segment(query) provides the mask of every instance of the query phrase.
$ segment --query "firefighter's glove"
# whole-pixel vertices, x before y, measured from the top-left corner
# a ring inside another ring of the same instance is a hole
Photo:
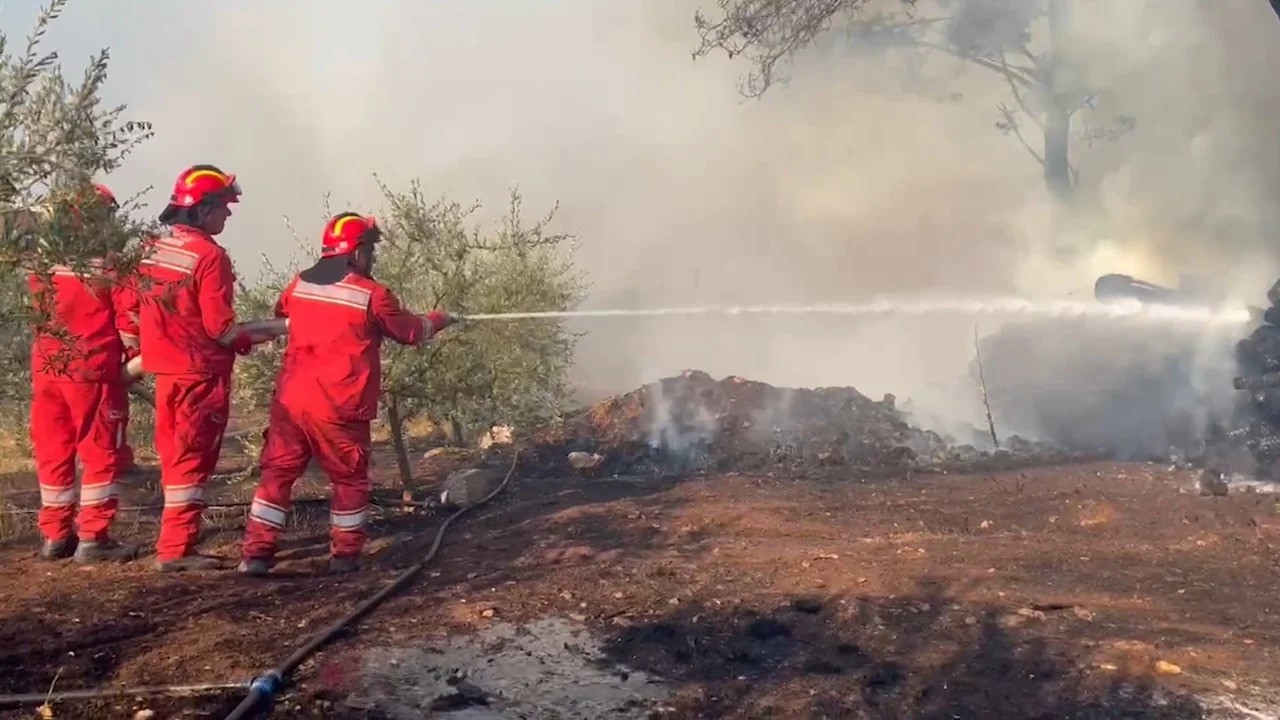
[[[427,317],[437,331],[442,330],[458,322],[460,318],[447,312],[440,310],[434,310],[427,314]]]
[[[237,355],[244,356],[250,353],[254,345],[252,338],[248,333],[242,331],[236,335],[229,346]]]

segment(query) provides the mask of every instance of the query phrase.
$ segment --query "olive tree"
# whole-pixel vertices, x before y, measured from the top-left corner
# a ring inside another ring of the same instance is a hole
[[[1095,109],[1095,92],[1084,84],[1064,46],[1073,0],[759,0],[717,0],[717,15],[696,14],[695,23],[701,42],[694,52],[695,59],[719,50],[731,57],[745,56],[753,67],[742,80],[741,92],[748,97],[761,97],[773,85],[787,81],[787,65],[799,53],[829,33],[843,31],[848,45],[858,50],[946,54],[995,74],[1007,85],[1011,101],[998,105],[997,129],[1015,138],[1041,167],[1045,186],[1056,200],[1065,203],[1072,199],[1078,175],[1071,156],[1072,127],[1079,111]],[[1136,125],[1132,116],[1116,114],[1095,123],[1080,123],[1076,137],[1088,144],[1120,137]],[[1040,136],[1036,140],[1025,127],[1029,123]]]
[[[125,198],[119,212],[111,215],[95,198],[91,184],[103,181],[152,131],[148,124],[124,119],[125,105],[106,106],[101,99],[110,60],[106,49],[90,57],[79,80],[68,79],[57,53],[42,48],[46,33],[66,8],[68,0],[52,0],[39,14],[25,43],[16,53],[8,35],[0,32],[0,329],[10,341],[0,360],[6,387],[0,400],[11,417],[24,414],[29,388],[29,344],[32,325],[67,340],[68,355],[49,359],[55,365],[68,362],[72,337],[49,321],[49,303],[44,294],[26,292],[26,276],[30,273],[47,278],[55,265],[85,270],[90,258],[105,258],[110,270],[128,275],[140,257],[136,240],[149,228],[131,217],[136,201]]]
[[[517,189],[511,192],[507,209],[492,229],[484,232],[467,224],[480,207],[443,200],[429,203],[416,181],[401,193],[382,186],[388,209],[389,235],[379,255],[378,272],[408,307],[420,312],[442,307],[456,314],[570,310],[583,300],[587,283],[572,263],[573,236],[550,231],[557,207],[531,223],[522,215],[522,197]],[[383,402],[402,481],[408,484],[413,477],[405,444],[405,423],[420,416],[445,429],[446,440],[457,445],[473,440],[476,433],[497,424],[526,427],[558,418],[569,395],[567,381],[577,337],[558,321],[497,321],[466,324],[444,332],[425,349],[389,347],[383,381]]]

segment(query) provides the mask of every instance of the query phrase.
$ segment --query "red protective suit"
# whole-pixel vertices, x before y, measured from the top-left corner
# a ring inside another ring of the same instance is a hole
[[[160,462],[165,503],[157,546],[157,561],[165,562],[193,554],[200,530],[204,487],[217,464],[230,407],[230,378],[235,355],[228,347],[240,333],[232,304],[235,278],[228,254],[209,234],[192,227],[174,225],[170,237],[152,239],[139,271],[139,324],[143,370],[155,375],[155,443]]]
[[[45,315],[35,329],[31,357],[33,388],[30,423],[41,501],[38,524],[45,539],[54,542],[70,539],[77,502],[75,482],[77,456],[83,468],[79,497],[78,538],[95,542],[106,541],[117,506],[116,480],[122,466],[123,421],[127,410],[127,396],[121,377],[124,350],[123,338],[136,336],[136,297],[93,262],[90,275],[80,277],[68,267],[54,267],[49,278],[32,273],[27,280],[34,304]]]
[[[332,484],[331,515],[331,551],[333,558],[353,558],[359,555],[367,538],[365,527],[370,489],[368,474],[371,420],[376,417],[381,378],[380,349],[384,336],[405,345],[418,345],[444,327],[438,315],[420,316],[407,311],[392,292],[371,278],[352,272],[333,284],[316,284],[297,277],[285,289],[275,308],[276,317],[289,317],[289,342],[282,362],[260,462],[261,480],[250,509],[243,549],[244,559],[271,560],[291,506],[291,488],[314,456]]]

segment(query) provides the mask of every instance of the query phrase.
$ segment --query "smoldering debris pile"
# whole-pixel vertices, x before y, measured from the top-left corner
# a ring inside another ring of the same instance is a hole
[[[525,467],[544,474],[583,473],[596,475],[677,472],[722,472],[767,473],[777,476],[811,476],[826,471],[861,477],[916,470],[972,469],[1058,462],[1074,459],[1061,452],[1013,437],[1003,443],[1004,449],[988,452],[966,445],[954,445],[933,432],[912,427],[891,396],[875,401],[850,388],[788,389],[733,376],[718,381],[702,371],[688,371],[598,403],[575,414],[556,427],[543,430],[534,438]]]

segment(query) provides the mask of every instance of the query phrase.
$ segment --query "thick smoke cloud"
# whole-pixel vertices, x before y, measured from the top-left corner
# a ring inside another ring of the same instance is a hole
[[[50,40],[70,58],[106,44],[114,50],[113,94],[156,125],[157,135],[112,182],[128,189],[154,183],[153,208],[176,171],[190,162],[213,162],[238,173],[247,193],[225,238],[242,272],[252,275],[260,253],[282,261],[295,250],[280,217],[288,214],[305,234],[318,232],[323,195],[337,207],[376,208],[372,171],[394,184],[417,176],[434,192],[500,209],[509,186],[519,184],[531,209],[562,201],[561,226],[584,237],[578,258],[594,281],[590,307],[777,302],[854,302],[879,296],[994,294],[1087,298],[1097,274],[1120,271],[1175,284],[1179,272],[1222,273],[1249,300],[1276,274],[1274,231],[1280,154],[1270,141],[1278,96],[1267,73],[1280,51],[1280,27],[1264,2],[1203,3],[1196,0],[1077,0],[1068,50],[1098,94],[1099,113],[1128,112],[1139,124],[1125,139],[1080,150],[1081,216],[1056,242],[1038,167],[1015,142],[993,128],[1007,89],[996,75],[941,56],[923,60],[847,52],[832,35],[821,50],[799,57],[792,82],[751,103],[736,95],[737,77],[748,68],[719,57],[692,62],[692,13],[705,0],[492,2],[229,0],[214,4],[136,0],[128,5],[76,1]],[[951,319],[781,319],[744,316],[733,319],[605,320],[586,323],[577,377],[586,394],[620,390],[690,367],[791,385],[855,385],[867,393],[911,397],[937,421],[978,420],[981,410],[968,384],[954,385],[972,357],[972,324]],[[27,28],[34,2],[5,2],[0,17],[12,35]]]

